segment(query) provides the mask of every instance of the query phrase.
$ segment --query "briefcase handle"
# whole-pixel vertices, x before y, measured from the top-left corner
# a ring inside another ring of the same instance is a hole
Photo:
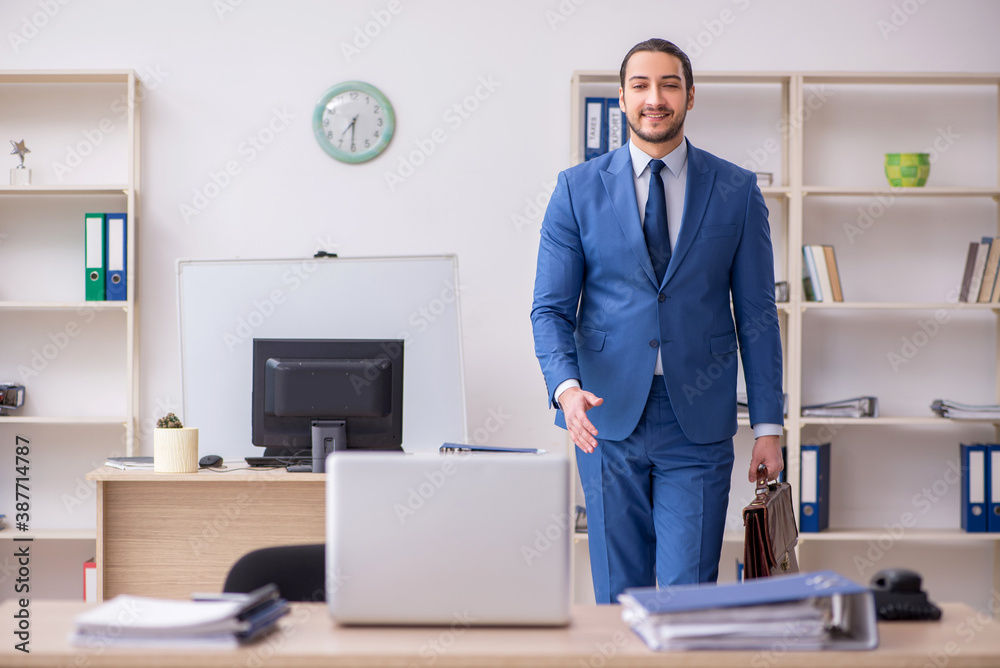
[[[778,485],[777,478],[768,481],[768,472],[766,467],[764,464],[760,464],[757,471],[757,477],[755,494],[758,496],[766,495],[767,492],[776,490]]]

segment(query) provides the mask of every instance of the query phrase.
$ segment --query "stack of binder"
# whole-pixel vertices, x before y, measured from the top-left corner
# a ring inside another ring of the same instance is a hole
[[[979,405],[965,404],[945,399],[935,399],[931,405],[931,410],[940,416],[945,418],[961,420],[1000,420],[1000,405],[996,404]]]
[[[960,444],[961,462],[961,528],[967,532],[1000,532],[1000,444]]]
[[[779,646],[788,651],[874,649],[878,644],[874,597],[869,589],[831,571],[821,571],[750,580],[744,583],[672,586],[663,588],[631,588],[619,596],[624,621],[654,650],[742,649],[766,649]]]
[[[87,301],[127,301],[127,229],[125,213],[86,213],[85,218],[85,296]]]
[[[585,101],[585,148],[584,159],[588,160],[621,147],[627,140],[627,124],[624,113],[620,109],[618,97],[603,98],[599,97],[588,97]]]
[[[878,417],[879,413],[878,397],[868,396],[863,396],[825,403],[802,406],[800,414],[804,417],[847,417],[851,418],[870,417]]]
[[[234,647],[256,640],[277,628],[277,620],[289,611],[287,601],[279,596],[277,587],[271,584],[248,594],[224,594],[200,596],[191,601],[183,601],[120,595],[76,617],[72,643],[78,646],[221,648]]]

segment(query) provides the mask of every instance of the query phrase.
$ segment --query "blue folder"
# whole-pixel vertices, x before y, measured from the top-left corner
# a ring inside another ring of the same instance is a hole
[[[589,97],[585,99],[584,114],[584,157],[587,161],[608,151],[605,97]]]
[[[988,531],[987,518],[987,447],[982,444],[960,444],[961,458],[961,528],[967,532],[984,532]]]
[[[752,579],[741,583],[680,585],[661,588],[647,587],[626,589],[624,593],[629,595],[651,615],[721,608],[797,601],[817,597],[828,597],[835,594],[850,595],[870,592],[869,588],[854,582],[832,571],[813,572]]]
[[[988,532],[1000,532],[1000,444],[991,444],[987,446],[986,471],[987,519]]]
[[[830,463],[830,443],[801,446],[800,491],[800,531],[804,533],[813,533],[823,531],[829,527]]]
[[[105,288],[107,301],[125,301],[127,297],[127,234],[126,213],[108,213],[105,217],[105,232],[106,254],[107,258]]]

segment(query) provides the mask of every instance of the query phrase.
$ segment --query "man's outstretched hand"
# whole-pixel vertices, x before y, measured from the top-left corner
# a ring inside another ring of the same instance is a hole
[[[558,402],[564,412],[568,431],[575,445],[586,453],[592,453],[598,444],[596,438],[598,431],[587,417],[586,414],[590,409],[603,403],[603,399],[589,392],[577,387],[570,387],[558,396]]]

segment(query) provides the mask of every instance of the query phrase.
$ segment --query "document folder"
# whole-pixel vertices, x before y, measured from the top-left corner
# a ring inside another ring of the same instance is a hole
[[[830,460],[830,443],[814,445],[801,445],[800,518],[800,532],[821,532],[829,527]]]
[[[607,126],[604,121],[606,104],[604,98],[588,97],[585,101],[585,117],[586,121],[585,132],[585,148],[584,159],[589,160],[607,152]]]
[[[106,301],[105,215],[98,213],[87,213],[85,217],[85,248],[86,286],[85,295],[86,301]]]
[[[111,301],[125,301],[127,297],[126,267],[127,259],[127,230],[125,213],[108,213],[106,217],[106,256],[107,260],[106,277],[106,300]]]
[[[770,648],[776,644],[789,651],[810,650],[873,650],[878,644],[877,622],[873,591],[829,570],[753,580],[742,583],[670,586],[662,588],[629,588],[620,597],[623,618],[652,649],[755,649]],[[813,618],[818,610],[825,620],[805,627],[797,626],[798,621]]]
[[[987,448],[987,458],[986,462],[987,478],[986,490],[988,501],[987,511],[988,517],[987,523],[988,531],[993,532],[1000,532],[1000,444],[989,444]]]
[[[967,532],[987,532],[986,493],[986,446],[982,444],[961,444],[961,505],[961,528]]]
[[[624,133],[627,126],[623,113],[620,108],[618,97],[606,98],[605,119],[607,126],[607,142],[606,151],[612,151],[621,147],[625,142]]]

